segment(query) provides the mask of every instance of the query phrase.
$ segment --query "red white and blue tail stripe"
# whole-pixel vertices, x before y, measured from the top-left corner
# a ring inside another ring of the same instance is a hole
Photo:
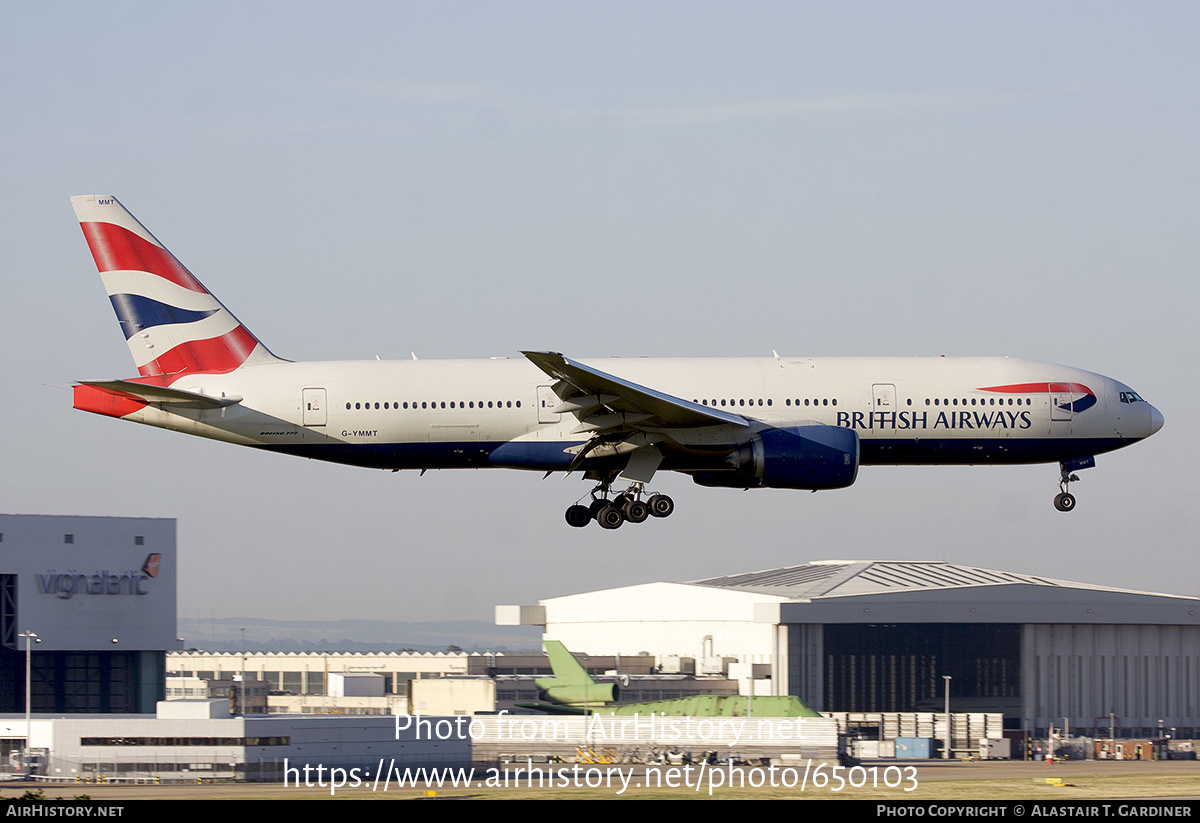
[[[112,196],[90,195],[70,198],[141,377],[158,385],[170,385],[183,375],[228,373],[244,366],[278,361],[177,259]]]

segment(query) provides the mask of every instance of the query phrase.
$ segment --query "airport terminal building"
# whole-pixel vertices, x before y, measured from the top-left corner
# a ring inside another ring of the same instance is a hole
[[[939,562],[818,561],[802,565],[683,583],[654,583],[545,599],[535,606],[497,606],[497,622],[542,625],[546,639],[562,640],[570,649],[593,654],[651,654],[664,663],[683,657],[694,660],[697,672],[737,662],[768,665],[769,678],[755,678],[755,692],[795,695],[822,712],[941,712],[948,675],[952,712],[1004,712],[1006,728],[1043,735],[1051,724],[1121,736],[1148,736],[1173,730],[1176,737],[1200,737],[1200,599],[1093,585]]]
[[[32,712],[40,713],[154,713],[156,702],[165,698],[165,651],[176,647],[176,523],[174,519],[24,515],[1,514],[0,519],[0,713],[24,713],[26,644],[30,640]]]

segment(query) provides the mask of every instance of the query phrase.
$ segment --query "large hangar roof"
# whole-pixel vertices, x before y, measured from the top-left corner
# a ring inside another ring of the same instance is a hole
[[[779,623],[975,622],[1200,625],[1200,598],[1131,590],[952,564],[942,561],[817,561],[803,565],[694,581],[693,585],[784,597],[777,605]]]
[[[1143,595],[1152,593],[1059,580],[1045,577],[952,564],[944,561],[876,561],[826,560],[794,566],[693,581],[692,584],[725,588],[782,596],[792,600],[806,600],[814,598],[892,594],[906,592],[1001,586],[1017,584]]]

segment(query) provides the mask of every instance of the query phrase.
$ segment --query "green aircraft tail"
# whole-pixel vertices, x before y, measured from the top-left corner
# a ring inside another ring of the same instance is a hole
[[[575,713],[584,713],[607,706],[619,699],[619,687],[613,683],[597,683],[561,642],[549,640],[544,643],[554,674],[553,678],[536,678],[535,683],[539,690],[539,699],[546,702],[537,704],[518,704],[524,708],[534,708],[544,711]]]
[[[555,677],[546,685],[574,686],[594,685],[595,681],[573,655],[565,647],[561,641],[547,640],[544,644]],[[543,686],[539,680],[538,685]]]

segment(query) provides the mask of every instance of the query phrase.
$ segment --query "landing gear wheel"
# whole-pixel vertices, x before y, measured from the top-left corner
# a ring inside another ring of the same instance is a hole
[[[631,499],[626,502],[623,510],[625,518],[632,523],[640,523],[645,521],[650,515],[650,510],[646,503],[636,500]]]
[[[674,510],[674,505],[673,501],[669,496],[662,494],[655,494],[648,499],[647,503],[650,514],[655,517],[662,518],[670,516]]]
[[[1060,493],[1054,497],[1055,508],[1062,512],[1069,512],[1075,508],[1076,500],[1068,491],[1070,483],[1079,481],[1079,477],[1070,470],[1074,468],[1087,468],[1094,464],[1094,458],[1084,458],[1059,463],[1060,473],[1060,479],[1059,483]]]
[[[579,528],[586,527],[593,518],[592,514],[589,508],[581,505],[573,505],[567,509],[565,515],[567,523],[573,527]]]
[[[609,501],[599,498],[593,500],[588,507],[589,515],[592,518],[598,518],[598,514],[605,506],[609,505]]]
[[[616,529],[620,527],[625,520],[625,516],[621,510],[614,505],[608,504],[599,510],[596,516],[596,520],[602,528],[609,529]]]

